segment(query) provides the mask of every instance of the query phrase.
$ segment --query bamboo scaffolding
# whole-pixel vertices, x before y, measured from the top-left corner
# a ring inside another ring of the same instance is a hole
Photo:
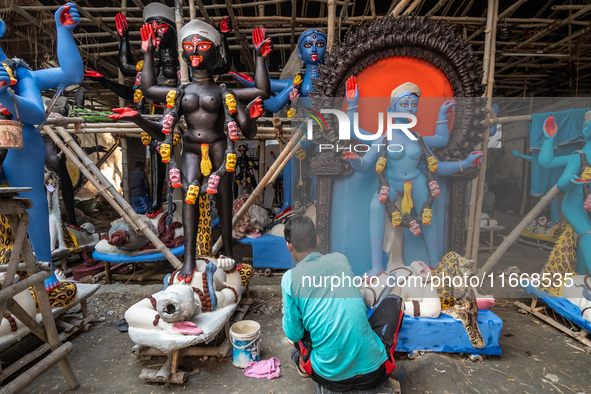
[[[519,236],[527,227],[546,207],[556,195],[560,192],[556,184],[547,194],[543,196],[533,209],[528,213],[503,241],[489,258],[479,271],[478,276],[482,276],[491,271],[493,267],[497,264],[500,259],[508,249],[516,240]]]
[[[159,239],[149,228],[145,222],[139,218],[137,214],[125,199],[118,193],[114,187],[104,176],[92,161],[76,143],[64,128],[60,127],[56,128],[59,133],[61,138],[49,127],[45,126],[45,130],[56,144],[91,182],[106,200],[118,213],[128,223],[133,227],[135,231],[140,231],[151,241],[159,252],[172,264],[175,269],[180,269],[182,264]],[[64,142],[60,141],[62,137]],[[82,163],[78,158],[82,159]],[[65,145],[66,143],[70,148]]]
[[[473,260],[477,260],[479,247],[480,235],[480,221],[482,206],[482,199],[484,187],[487,161],[484,155],[478,167],[478,175],[472,183],[472,189],[470,205],[470,212],[468,220],[466,251],[465,255]],[[487,14],[486,43],[485,50],[483,82],[487,83],[486,96],[488,99],[487,108],[492,114],[492,96],[494,80],[495,60],[495,48],[496,30],[498,14],[498,0],[489,0]],[[489,127],[485,127],[484,136],[481,146],[482,151],[486,154],[488,149]]]
[[[64,128],[58,127],[56,129],[64,140],[72,149],[83,161],[85,165],[93,174],[107,189],[116,201],[132,220],[143,234],[151,241],[156,248],[177,270],[183,265],[180,262],[150,229],[146,223],[137,214],[126,200],[118,193],[114,187],[104,176],[92,161]]]

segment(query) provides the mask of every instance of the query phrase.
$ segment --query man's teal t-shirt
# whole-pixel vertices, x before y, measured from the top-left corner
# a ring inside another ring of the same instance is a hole
[[[311,354],[312,369],[320,376],[331,381],[339,381],[375,371],[387,360],[386,350],[380,339],[372,330],[367,320],[367,310],[360,292],[353,282],[354,275],[346,257],[339,253],[325,255],[315,252],[308,255],[293,268],[282,276],[282,288],[284,313],[283,320],[283,329],[287,337],[294,342],[303,338],[305,331],[309,331],[313,347]]]

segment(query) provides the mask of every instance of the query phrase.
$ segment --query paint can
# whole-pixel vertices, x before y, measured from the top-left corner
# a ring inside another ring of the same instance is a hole
[[[260,326],[257,322],[249,320],[245,320],[233,324],[230,329],[230,338],[232,346],[232,362],[234,366],[241,368],[245,368],[250,361],[260,361]]]

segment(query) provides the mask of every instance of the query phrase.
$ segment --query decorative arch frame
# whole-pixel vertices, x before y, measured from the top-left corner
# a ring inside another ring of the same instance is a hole
[[[396,18],[389,16],[347,31],[343,41],[337,42],[332,51],[326,54],[324,65],[319,66],[319,78],[313,80],[314,92],[310,94],[318,108],[322,108],[322,101],[334,102],[334,97],[344,97],[346,92],[346,80],[377,61],[393,56],[403,56],[425,60],[441,70],[449,81],[455,97],[459,98],[448,145],[444,148],[433,150],[436,157],[443,161],[452,161],[465,159],[477,144],[481,142],[486,127],[483,123],[486,113],[485,107],[486,99],[482,97],[486,86],[481,82],[483,73],[470,46],[465,44],[452,28],[444,25],[441,21],[435,22],[429,19],[407,14]],[[317,177],[318,204],[317,209],[317,233],[320,239],[319,250],[323,253],[329,252],[329,230],[332,181],[336,177],[350,175],[353,171],[351,165],[342,159],[342,153],[324,151],[311,161],[312,170]],[[448,248],[463,255],[465,251],[465,221],[469,183],[476,175],[476,170],[472,168],[448,177],[451,181],[451,191],[448,209],[449,217]],[[314,131],[313,143],[318,144],[344,145],[345,141],[340,141],[334,117],[326,117],[327,129]]]

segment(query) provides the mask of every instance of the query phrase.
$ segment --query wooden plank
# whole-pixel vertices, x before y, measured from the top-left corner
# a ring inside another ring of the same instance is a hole
[[[50,346],[53,352],[57,352],[58,348],[62,347],[61,341],[54,322],[54,318],[45,287],[44,283],[41,281],[33,285],[33,287],[42,317],[43,323],[47,337],[47,342]],[[67,358],[63,357],[50,364],[53,365],[56,361],[70,389],[74,390],[80,385]],[[22,249],[22,254],[24,262],[27,266],[27,272],[31,275],[30,278],[40,273],[35,273],[36,269],[35,265],[36,261],[30,242],[25,242]],[[42,364],[44,360],[37,365]]]
[[[67,362],[67,357],[73,349],[73,346],[69,341],[57,348],[49,355],[30,369],[23,373],[7,385],[2,388],[2,393],[19,393],[27,387],[37,378],[52,367],[55,364],[62,365],[63,361]]]
[[[47,338],[44,330],[42,326],[31,316],[16,302],[12,299],[7,301],[7,308],[21,323],[25,324],[30,331],[38,337],[45,342],[47,342]]]
[[[580,336],[573,332],[568,328],[564,326],[548,316],[544,315],[539,312],[532,309],[526,305],[516,300],[514,303],[516,305],[547,323],[561,331],[576,340],[587,346],[591,347],[591,340]]]

